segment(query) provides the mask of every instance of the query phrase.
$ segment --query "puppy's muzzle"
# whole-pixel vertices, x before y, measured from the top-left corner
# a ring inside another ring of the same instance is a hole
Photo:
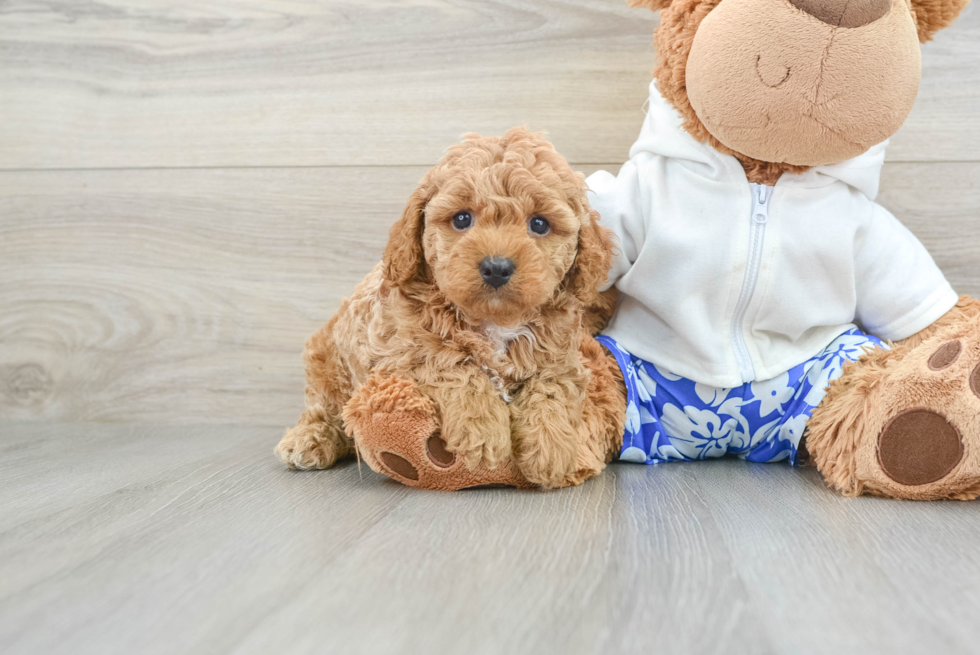
[[[512,259],[495,256],[483,258],[479,266],[480,273],[485,283],[497,290],[508,283],[513,275],[516,268]]]

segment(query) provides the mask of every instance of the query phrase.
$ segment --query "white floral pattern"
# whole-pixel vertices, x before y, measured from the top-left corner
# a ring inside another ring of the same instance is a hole
[[[680,407],[672,404],[668,404],[663,407],[661,421],[666,432],[674,437],[670,441],[682,455],[691,459],[702,459],[721,456],[727,452],[729,444],[737,428],[737,420],[731,417],[724,419],[709,409],[701,409],[691,406]]]
[[[750,388],[754,399],[759,400],[760,404],[759,413],[761,417],[767,417],[774,412],[779,411],[793,396],[796,390],[789,383],[789,374],[785,373],[766,381],[750,383]]]
[[[699,383],[695,383],[694,390],[696,394],[704,404],[714,407],[723,403],[732,389],[726,389],[713,387]]]
[[[637,378],[640,383],[637,388],[638,394],[641,400],[648,402],[651,398],[656,396],[657,386],[656,380],[652,378],[641,368],[637,373]]]
[[[627,388],[628,404],[621,460],[645,463],[697,460],[732,455],[751,461],[767,462],[788,460],[795,465],[797,449],[811,413],[824,397],[830,381],[839,377],[844,363],[858,359],[873,347],[886,347],[880,340],[855,328],[841,335],[817,356],[770,380],[753,382],[733,389],[717,388],[687,380],[630,355],[611,338],[603,336],[597,338],[616,358],[623,372]]]

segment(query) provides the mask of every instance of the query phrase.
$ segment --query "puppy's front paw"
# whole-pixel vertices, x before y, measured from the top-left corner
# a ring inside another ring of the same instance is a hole
[[[455,409],[451,406],[442,408],[443,426],[447,449],[461,458],[468,469],[473,470],[480,466],[494,470],[500,463],[509,458],[512,450],[509,417],[506,406],[496,398],[490,399],[496,402],[478,403],[474,397],[474,406]]]
[[[343,443],[342,437],[331,434],[330,426],[324,423],[301,424],[287,431],[275,449],[275,454],[280,461],[291,468],[303,470],[329,468],[341,457],[347,454],[348,450]]]
[[[532,412],[523,415],[514,424],[514,435],[517,467],[529,481],[547,488],[555,488],[568,485],[568,480],[577,469],[578,434],[581,428],[573,424],[569,417],[557,413]]]

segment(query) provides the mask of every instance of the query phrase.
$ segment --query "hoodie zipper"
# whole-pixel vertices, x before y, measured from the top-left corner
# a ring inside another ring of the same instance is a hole
[[[744,279],[732,322],[732,336],[735,356],[743,383],[754,381],[756,377],[754,366],[745,341],[743,322],[757,285],[760,271],[769,209],[768,205],[771,198],[773,187],[752,184],[753,209],[750,219],[749,250]]]

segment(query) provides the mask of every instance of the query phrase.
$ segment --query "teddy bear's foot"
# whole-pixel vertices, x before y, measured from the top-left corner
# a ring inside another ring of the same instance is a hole
[[[809,422],[807,445],[814,462],[830,484],[849,496],[864,493],[907,499],[972,499],[980,495],[980,320],[974,319],[943,328],[914,348],[898,343],[893,351],[878,350],[846,368],[841,378],[831,384],[830,391]]]
[[[373,470],[410,486],[430,489],[453,490],[490,485],[532,487],[508,461],[492,470],[482,466],[470,470],[464,465],[461,458],[450,452],[440,434],[435,408],[431,400],[419,391],[414,382],[396,376],[374,375],[361,387],[344,408],[344,418],[349,433],[354,437],[358,454]]]

